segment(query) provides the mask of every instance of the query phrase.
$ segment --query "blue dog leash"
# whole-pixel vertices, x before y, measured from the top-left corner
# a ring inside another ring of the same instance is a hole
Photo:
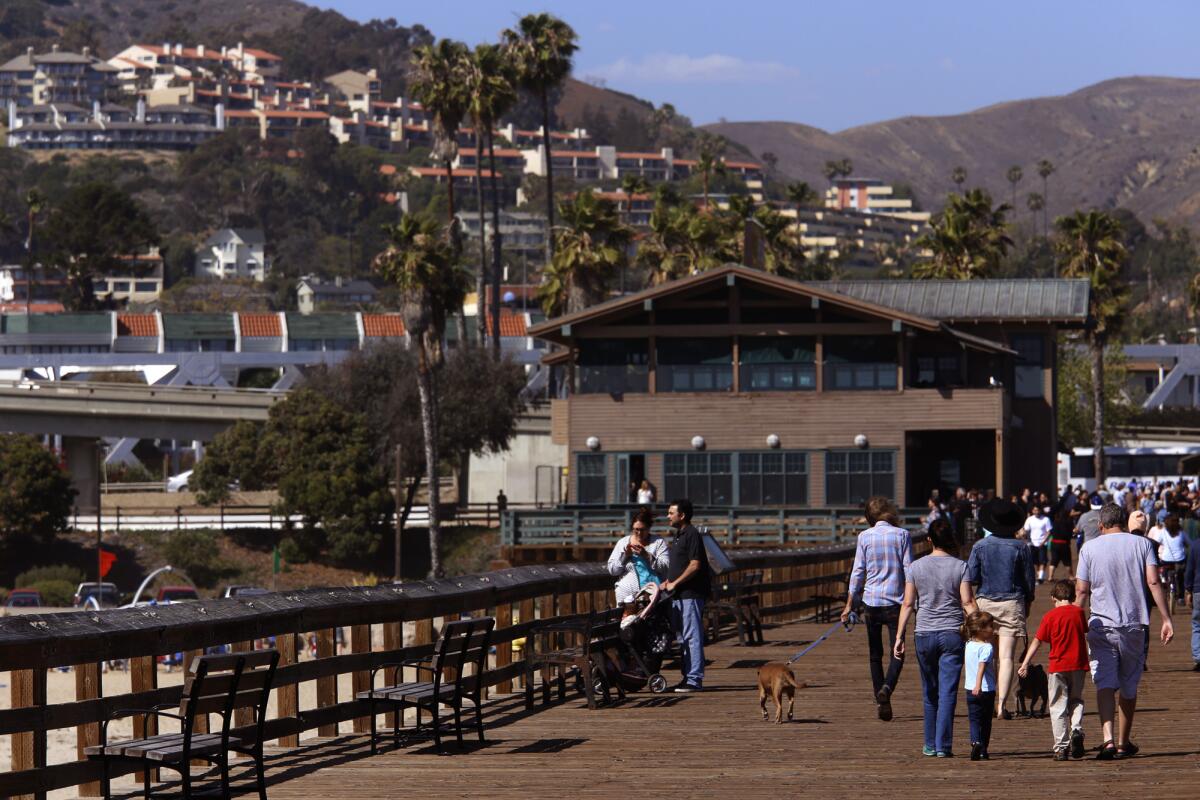
[[[845,623],[839,621],[832,626],[817,639],[800,652],[788,660],[788,664],[794,663],[810,651],[827,639],[840,628],[845,628],[846,632],[851,632],[856,624],[858,624],[859,619],[855,613],[851,612],[848,619]]]

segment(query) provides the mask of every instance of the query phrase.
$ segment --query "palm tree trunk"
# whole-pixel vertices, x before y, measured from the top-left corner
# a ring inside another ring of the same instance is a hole
[[[702,174],[703,194],[703,200],[704,208],[707,212],[709,208],[709,173],[705,170]]]
[[[450,159],[446,157],[445,162],[445,167],[447,182],[448,208],[448,225],[452,226],[455,221],[455,204],[453,174],[452,163]]]
[[[1103,373],[1104,343],[1102,339],[1093,339],[1092,346],[1092,385],[1094,456],[1094,467],[1098,489],[1102,488],[1106,478],[1104,452],[1104,396]]]
[[[440,553],[440,489],[438,479],[438,454],[436,408],[434,377],[426,343],[421,340],[418,344],[418,386],[425,451],[426,473],[429,487],[428,506],[430,561],[430,578],[437,578],[443,576]]]
[[[445,163],[448,197],[448,220],[447,235],[453,237],[456,221],[452,161],[446,157]],[[458,346],[466,346],[466,330],[464,309],[460,305],[455,321]],[[452,237],[451,241],[455,241]]]
[[[479,271],[477,277],[477,335],[481,346],[486,344],[487,333],[484,322],[487,318],[487,304],[485,295],[487,283],[487,247],[485,221],[486,214],[482,181],[482,169],[483,145],[480,125],[476,123],[475,138],[475,170],[480,238],[480,254]]]
[[[499,358],[501,349],[499,311],[501,301],[500,296],[502,261],[502,237],[500,229],[500,202],[494,150],[494,132],[489,124],[488,139],[489,163],[491,171],[490,180],[492,191],[493,240],[493,267],[491,276],[492,288],[492,304],[494,311],[492,321],[492,345],[495,356]]]
[[[1043,236],[1044,238],[1048,236],[1048,191],[1047,178],[1043,176],[1043,204],[1042,208],[1043,216]],[[1057,278],[1057,264],[1055,270]]]
[[[552,156],[550,130],[550,115],[548,95],[548,87],[544,85],[541,88],[541,97],[543,117],[543,144],[546,162],[547,212],[547,265],[554,259],[554,238],[552,234],[554,223],[554,200]]]

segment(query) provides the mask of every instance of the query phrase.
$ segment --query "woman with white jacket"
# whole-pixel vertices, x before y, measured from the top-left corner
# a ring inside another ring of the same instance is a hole
[[[653,516],[648,510],[643,509],[635,514],[632,521],[631,533],[617,542],[607,562],[607,568],[611,575],[619,578],[615,587],[616,603],[621,604],[631,602],[641,588],[650,583],[660,583],[667,572],[669,564],[668,545],[664,539],[652,534]]]

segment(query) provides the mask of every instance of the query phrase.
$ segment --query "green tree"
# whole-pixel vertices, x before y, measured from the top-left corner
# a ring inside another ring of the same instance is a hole
[[[126,192],[110,184],[100,183],[88,183],[71,188],[64,199],[50,211],[43,235],[52,251],[51,258],[66,273],[68,286],[64,304],[73,310],[87,310],[95,307],[93,284],[94,278],[122,266],[119,256],[141,252],[158,241],[158,233],[152,220],[141,204]]]
[[[930,251],[930,257],[914,266],[913,277],[925,279],[937,278],[961,280],[984,277],[993,274],[998,270],[1012,243],[1005,218],[1010,206],[1004,204],[993,207],[990,196],[981,189],[972,189],[964,195],[951,194],[944,209],[933,217],[929,231],[917,240],[916,247]]]
[[[564,224],[555,231],[556,244],[553,261],[545,271],[538,295],[543,308],[548,316],[577,312],[603,299],[614,275],[627,266],[629,246],[632,240],[632,230],[621,222],[615,204],[611,201],[600,197],[589,187],[559,204],[559,212]]]
[[[231,485],[236,485],[243,491],[259,491],[276,484],[279,478],[279,462],[264,451],[262,441],[265,425],[241,419],[231,427],[214,438],[207,448],[204,457],[197,463],[189,480],[189,488],[197,492],[197,500],[205,506],[224,502],[229,498]]]
[[[449,200],[448,225],[456,225],[452,163],[457,153],[457,132],[470,107],[469,76],[471,69],[470,51],[463,43],[443,38],[433,45],[421,45],[414,50],[410,87],[412,93],[430,115],[433,129],[433,155],[443,163],[446,173],[446,182]]]
[[[1057,239],[1055,245],[1061,272],[1065,277],[1086,278],[1089,282],[1091,303],[1086,336],[1091,351],[1092,365],[1092,400],[1095,473],[1098,485],[1102,485],[1106,476],[1103,455],[1105,425],[1104,354],[1109,339],[1120,327],[1125,310],[1129,289],[1121,277],[1122,268],[1127,257],[1120,224],[1110,215],[1101,211],[1084,211],[1056,219]]]
[[[725,138],[702,131],[699,135],[697,146],[697,155],[694,172],[702,178],[703,206],[705,210],[710,209],[709,196],[711,180],[716,176],[724,174],[725,170],[723,156],[726,146]]]
[[[1036,231],[1038,214],[1043,211],[1045,204],[1044,196],[1040,193],[1032,192],[1027,195],[1026,204],[1033,218],[1033,227]],[[1043,236],[1045,235],[1045,231],[1043,227]]]
[[[956,166],[952,169],[950,177],[956,187],[956,191],[961,193],[962,184],[967,180],[967,172],[965,168],[961,166]]]
[[[1043,216],[1043,236],[1048,235],[1048,178],[1055,173],[1056,169],[1055,165],[1048,159],[1042,159],[1038,162],[1037,171],[1042,180],[1043,188],[1042,196]]]
[[[30,538],[48,539],[66,529],[76,493],[72,487],[69,475],[60,467],[54,455],[33,437],[25,435],[0,434],[0,533],[5,543]]]
[[[438,481],[439,447],[437,415],[436,373],[443,363],[442,345],[447,317],[455,308],[460,308],[470,279],[458,267],[454,248],[432,220],[423,220],[406,215],[396,225],[386,226],[390,244],[374,258],[374,267],[381,276],[398,287],[402,300],[402,314],[406,329],[417,352],[417,381],[421,408],[426,468],[430,491],[429,524],[432,575],[439,578],[442,572],[440,544],[440,493]]]
[[[537,96],[541,102],[542,120],[542,134],[546,168],[546,208],[548,229],[554,229],[555,195],[553,185],[552,150],[550,133],[552,124],[550,92],[564,83],[572,68],[572,58],[578,47],[576,33],[567,23],[545,12],[523,16],[515,29],[505,29],[501,35],[520,85]],[[555,244],[554,237],[548,237],[547,262],[553,262]]]
[[[476,134],[476,184],[479,207],[480,243],[480,270],[477,281],[479,334],[481,343],[488,335],[483,322],[489,318],[486,301],[485,276],[488,267],[487,262],[484,216],[484,200],[481,168],[483,143],[485,135],[489,159],[493,225],[491,278],[493,310],[490,316],[493,353],[498,359],[500,354],[499,305],[502,252],[502,241],[499,222],[500,194],[494,144],[496,126],[502,116],[516,103],[515,74],[506,51],[502,47],[492,44],[480,44],[475,49],[469,61],[467,87],[470,98],[469,111]]]
[[[822,173],[832,188],[836,179],[840,176],[841,171],[839,162],[834,160],[827,160],[823,166]]]
[[[1016,195],[1017,191],[1017,186],[1023,178],[1023,171],[1021,167],[1017,165],[1013,165],[1007,170],[1006,177],[1011,187],[1011,208],[1015,209],[1017,205]]]
[[[786,198],[794,205],[796,213],[796,235],[799,240],[801,228],[801,210],[820,200],[817,193],[806,181],[790,182],[786,188]]]
[[[625,176],[621,180],[621,188],[627,195],[647,194],[650,189],[649,184],[645,178],[639,175],[630,174]]]
[[[789,220],[777,211],[765,205],[757,208],[752,215],[753,224],[757,225],[764,247],[763,269],[767,272],[782,277],[797,279],[801,276],[805,261],[805,257],[798,232],[793,233]]]
[[[1069,449],[1095,445],[1093,373],[1091,355],[1084,350],[1064,339],[1058,348],[1057,392],[1057,424],[1059,440]],[[1121,346],[1110,344],[1105,349],[1102,395],[1105,424],[1104,441],[1105,446],[1119,443],[1111,432],[1131,423],[1138,409],[1122,396],[1126,390],[1127,362]]]

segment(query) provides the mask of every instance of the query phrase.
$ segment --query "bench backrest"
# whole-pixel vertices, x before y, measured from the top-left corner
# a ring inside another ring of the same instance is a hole
[[[594,610],[589,613],[588,624],[588,633],[586,645],[588,651],[601,650],[614,645],[619,640],[621,619],[623,615],[623,609],[618,606],[601,610]]]
[[[444,622],[433,660],[435,692],[440,686],[444,671],[449,669],[454,671],[460,686],[477,689],[479,678],[484,671],[489,650],[490,636],[495,624],[494,617],[481,617]],[[468,665],[473,666],[470,678],[466,677],[464,669]]]
[[[191,662],[184,684],[180,705],[180,714],[184,719],[185,731],[189,737],[196,715],[216,713],[222,716],[222,734],[227,736],[234,708],[253,707],[256,711],[256,723],[261,737],[266,707],[280,653],[272,649],[255,651],[199,656]]]

